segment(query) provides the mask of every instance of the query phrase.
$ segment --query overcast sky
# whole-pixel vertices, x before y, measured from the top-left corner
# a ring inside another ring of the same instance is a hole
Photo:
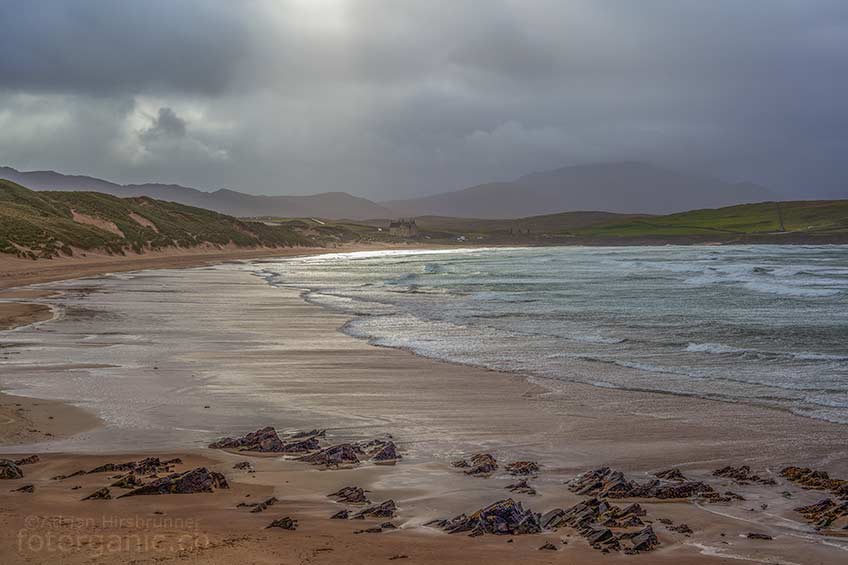
[[[378,199],[424,195],[570,164],[615,160],[638,160],[765,184],[790,197],[848,195],[848,4],[845,0],[145,0],[0,0],[0,162],[23,170],[51,169],[123,182],[174,182],[206,189],[227,188],[263,194],[298,194],[338,190]]]

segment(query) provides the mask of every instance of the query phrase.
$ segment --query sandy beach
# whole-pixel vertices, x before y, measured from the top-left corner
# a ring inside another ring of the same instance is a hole
[[[40,462],[21,466],[25,477],[2,481],[2,562],[144,562],[181,560],[217,563],[367,563],[398,560],[403,563],[593,563],[611,560],[651,563],[842,563],[848,546],[844,539],[819,534],[792,509],[826,497],[782,479],[778,471],[789,464],[821,468],[838,477],[848,476],[844,426],[796,416],[780,410],[677,396],[605,389],[579,384],[529,381],[525,376],[433,361],[399,350],[375,347],[337,331],[348,318],[303,301],[298,291],[271,287],[242,264],[208,265],[219,258],[203,255],[201,267],[187,268],[188,260],[105,269],[103,265],[45,272],[22,269],[20,277],[5,277],[5,287],[41,283],[5,296],[17,310],[2,319],[37,323],[0,333],[2,376],[3,457],[17,459],[38,453]],[[639,500],[661,544],[648,555],[603,554],[572,529],[518,536],[451,536],[423,523],[469,513],[509,495],[538,513],[584,501],[563,484],[601,464],[626,471],[633,480],[644,481],[660,470],[677,467],[690,479],[706,481],[721,492],[732,490],[745,500],[719,504]],[[255,456],[205,448],[213,440],[273,425],[280,433],[326,428],[328,444],[391,436],[404,458],[394,466],[363,464],[351,469],[327,470],[278,456]],[[231,487],[210,493],[80,501],[111,482],[113,473],[94,473],[57,481],[51,477],[145,457],[180,458],[177,471],[203,466],[224,473]],[[353,533],[386,520],[349,521],[328,519],[343,506],[325,495],[350,484],[364,488],[373,502],[396,501],[395,531]],[[533,459],[542,469],[530,482],[537,494],[510,493],[505,487],[517,480],[500,469],[487,478],[467,476],[450,463],[478,452],[492,453],[500,463]],[[716,468],[745,464],[777,485],[743,484],[711,475]],[[273,496],[280,502],[254,514],[236,504]],[[266,529],[270,521],[287,516],[299,521],[297,531]],[[233,470],[235,462],[250,460],[256,472]],[[670,529],[685,522],[693,532],[686,534]],[[771,540],[747,539],[750,532],[769,535]],[[26,483],[34,485],[33,493],[15,492]],[[558,551],[539,551],[549,541]],[[113,274],[77,278],[106,270]]]

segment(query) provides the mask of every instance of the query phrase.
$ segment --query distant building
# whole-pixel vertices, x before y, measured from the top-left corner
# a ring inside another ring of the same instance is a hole
[[[389,226],[389,234],[394,236],[411,238],[419,236],[419,232],[415,220],[399,219],[401,220],[392,221]]]

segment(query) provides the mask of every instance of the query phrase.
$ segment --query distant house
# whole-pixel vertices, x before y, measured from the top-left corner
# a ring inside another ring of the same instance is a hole
[[[389,226],[389,234],[394,236],[411,238],[412,237],[417,237],[419,233],[415,220],[399,219],[401,220],[392,221]]]

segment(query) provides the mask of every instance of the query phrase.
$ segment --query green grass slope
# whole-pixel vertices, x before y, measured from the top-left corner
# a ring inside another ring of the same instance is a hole
[[[661,216],[645,217],[599,224],[576,230],[568,230],[571,235],[600,238],[684,238],[688,237],[711,238],[722,241],[736,239],[773,241],[807,239],[837,240],[848,235],[848,200],[767,202],[711,209],[698,210]]]
[[[55,257],[59,255],[73,255],[75,250],[98,250],[113,254],[138,253],[169,248],[193,248],[204,245],[222,246],[233,244],[239,247],[279,247],[316,244],[300,232],[285,226],[270,226],[257,222],[248,222],[207,210],[143,197],[121,198],[95,192],[35,192],[12,182],[0,179],[0,252],[34,259]]]

